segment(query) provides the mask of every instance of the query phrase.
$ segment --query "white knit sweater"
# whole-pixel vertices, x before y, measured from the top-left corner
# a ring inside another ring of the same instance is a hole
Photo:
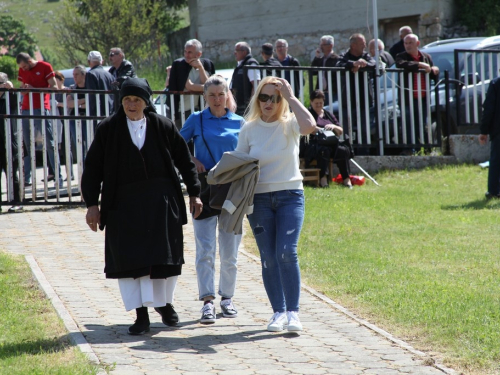
[[[259,119],[255,121],[244,124],[241,130],[236,150],[246,153],[259,160],[260,172],[260,176],[255,193],[262,193],[285,190],[303,189],[302,178],[299,168],[299,150],[300,130],[296,119],[294,115],[287,124],[279,121],[267,123]]]

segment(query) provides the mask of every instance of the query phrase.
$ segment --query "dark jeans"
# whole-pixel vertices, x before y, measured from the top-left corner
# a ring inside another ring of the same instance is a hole
[[[309,144],[305,144],[305,148],[303,154],[306,168],[308,168],[310,163],[315,159],[317,163],[317,166],[320,170],[320,178],[328,174],[329,169],[330,159],[337,165],[344,180],[350,176],[350,167],[349,162],[351,155],[349,147],[341,144],[339,144],[335,151],[332,147],[320,145],[313,141],[312,140]]]
[[[13,183],[13,200],[10,202],[20,202],[19,188],[18,167],[18,146],[16,137],[14,135],[15,132],[11,128],[11,147],[12,151]],[[8,171],[7,166],[7,151],[5,145],[5,126],[2,120],[0,124],[0,186],[0,200],[2,196],[1,185],[1,176],[3,172],[7,178],[7,188],[8,186],[8,177],[7,175]]]

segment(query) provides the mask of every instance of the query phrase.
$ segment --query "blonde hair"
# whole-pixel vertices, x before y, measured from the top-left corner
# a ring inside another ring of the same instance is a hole
[[[259,103],[258,97],[262,90],[265,85],[273,85],[279,82],[274,76],[267,76],[260,82],[245,111],[244,116],[245,122],[251,122],[260,119],[262,114],[261,109]],[[278,106],[276,113],[279,121],[283,124],[287,124],[293,115],[290,111],[289,105],[287,100],[282,97],[280,102],[275,104]]]

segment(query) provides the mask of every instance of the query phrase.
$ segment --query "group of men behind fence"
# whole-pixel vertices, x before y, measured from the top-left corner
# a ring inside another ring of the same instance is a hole
[[[31,170],[36,166],[36,158],[31,157],[35,147],[35,139],[38,133],[45,134],[45,143],[47,151],[47,172],[42,182],[55,181],[61,189],[64,184],[60,163],[58,148],[59,141],[63,127],[56,127],[57,121],[49,118],[56,107],[59,115],[72,115],[96,117],[96,119],[105,117],[114,111],[114,94],[88,95],[88,104],[84,94],[77,94],[77,103],[74,103],[73,93],[67,93],[65,99],[56,94],[56,99],[51,101],[51,94],[29,91],[33,89],[45,89],[58,90],[56,74],[50,63],[36,60],[27,53],[20,53],[15,57],[19,69],[17,78],[21,89],[27,89],[22,94],[20,105],[22,137],[22,144],[18,145],[17,139],[18,127],[11,125],[11,150],[5,147],[6,143],[5,119],[2,119],[0,134],[1,138],[0,154],[1,168],[0,172],[8,173],[7,162],[12,158],[13,190],[13,199],[8,199],[15,204],[8,211],[22,210],[19,194],[19,178],[24,178],[24,187],[32,186],[34,175]],[[100,51],[91,51],[88,55],[88,68],[78,64],[73,70],[74,84],[68,89],[81,90],[117,91],[125,78],[136,77],[133,65],[128,61],[120,48],[115,47],[110,49],[109,58],[111,65],[109,72],[102,67],[103,59]],[[0,114],[18,114],[17,94],[10,92],[0,92]],[[71,164],[76,157],[75,120],[70,120],[71,149],[70,156]],[[87,133],[86,121],[82,120],[82,154],[83,159],[90,142]],[[6,73],[0,72],[0,88],[12,89],[14,86]],[[22,151],[24,157],[21,169],[18,164],[18,153]],[[72,164],[69,176],[73,178]],[[42,133],[42,120],[46,126]],[[11,119],[11,124],[16,124],[16,119]],[[93,130],[98,121],[93,121]],[[43,120],[41,116],[48,116]]]
[[[345,117],[343,123],[344,131],[353,134],[353,142],[357,143],[356,130],[352,133],[348,130],[366,129],[370,125],[370,137],[376,134],[373,107],[374,102],[372,80],[360,79],[359,72],[368,71],[372,79],[376,64],[374,56],[376,46],[382,67],[390,67],[396,61],[396,66],[414,74],[412,83],[406,74],[403,84],[404,88],[413,87],[413,93],[400,94],[400,102],[406,106],[406,142],[417,145],[425,143],[409,126],[427,122],[427,107],[423,104],[427,87],[424,73],[420,75],[420,83],[416,73],[421,69],[430,74],[430,78],[437,80],[439,69],[433,65],[432,58],[418,49],[420,41],[408,25],[400,29],[400,40],[387,53],[381,40],[371,40],[368,53],[365,36],[357,32],[350,37],[348,50],[339,55],[334,52],[334,38],[330,35],[323,35],[310,66],[321,68],[343,68],[347,71],[338,83],[337,73],[333,72],[329,75],[327,70],[312,70],[311,74],[317,77],[315,89],[322,89],[325,95],[325,106],[339,99]],[[234,45],[234,54],[237,64],[233,72],[230,88],[236,101],[236,114],[243,115],[252,95],[254,87],[261,80],[263,75],[283,75],[291,84],[297,98],[304,83],[298,70],[279,69],[283,67],[300,67],[299,61],[288,53],[288,42],[284,39],[277,39],[274,44],[266,43],[261,46],[261,63],[253,56],[251,46],[243,40]],[[203,85],[210,75],[215,74],[215,64],[210,60],[202,57],[202,45],[197,39],[190,39],[184,45],[184,57],[176,60],[167,69],[168,75],[166,83],[170,92],[190,91],[202,93]],[[117,89],[126,77],[136,77],[133,65],[128,61],[120,47],[110,49],[109,60],[112,65],[108,72],[103,67],[103,58],[99,51],[90,51],[87,58],[90,69],[84,73],[84,86],[75,76],[75,84],[71,89],[101,90],[110,91]],[[31,170],[34,164],[31,155],[34,132],[41,128],[42,119],[29,116],[50,115],[51,105],[48,94],[27,93],[23,97],[21,108],[23,137],[24,163],[24,186],[30,186],[32,182]],[[42,88],[47,89],[57,89],[55,74],[50,63],[36,60],[26,53],[20,53],[16,59],[19,69],[18,79],[24,89]],[[78,94],[78,112],[72,109],[73,114],[95,117],[103,117],[114,111],[113,95],[89,95],[87,104],[83,94]],[[58,155],[55,151],[54,128],[52,119],[44,119],[48,161],[48,181],[55,180],[62,188],[63,182]],[[199,110],[199,101],[192,108],[189,96],[174,95],[174,107],[171,111],[180,130],[184,119],[188,117],[192,109]],[[88,146],[86,121],[82,119],[83,157]],[[76,153],[74,120],[71,125],[72,155]],[[82,66],[76,66],[72,75],[82,74]],[[73,99],[73,94],[67,94],[68,102]],[[267,66],[262,70],[248,67]],[[352,128],[348,129],[348,122]]]

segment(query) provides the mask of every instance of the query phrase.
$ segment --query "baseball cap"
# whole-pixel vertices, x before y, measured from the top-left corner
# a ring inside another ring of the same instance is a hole
[[[88,61],[97,61],[102,62],[103,60],[101,53],[98,51],[90,51],[88,55]]]

